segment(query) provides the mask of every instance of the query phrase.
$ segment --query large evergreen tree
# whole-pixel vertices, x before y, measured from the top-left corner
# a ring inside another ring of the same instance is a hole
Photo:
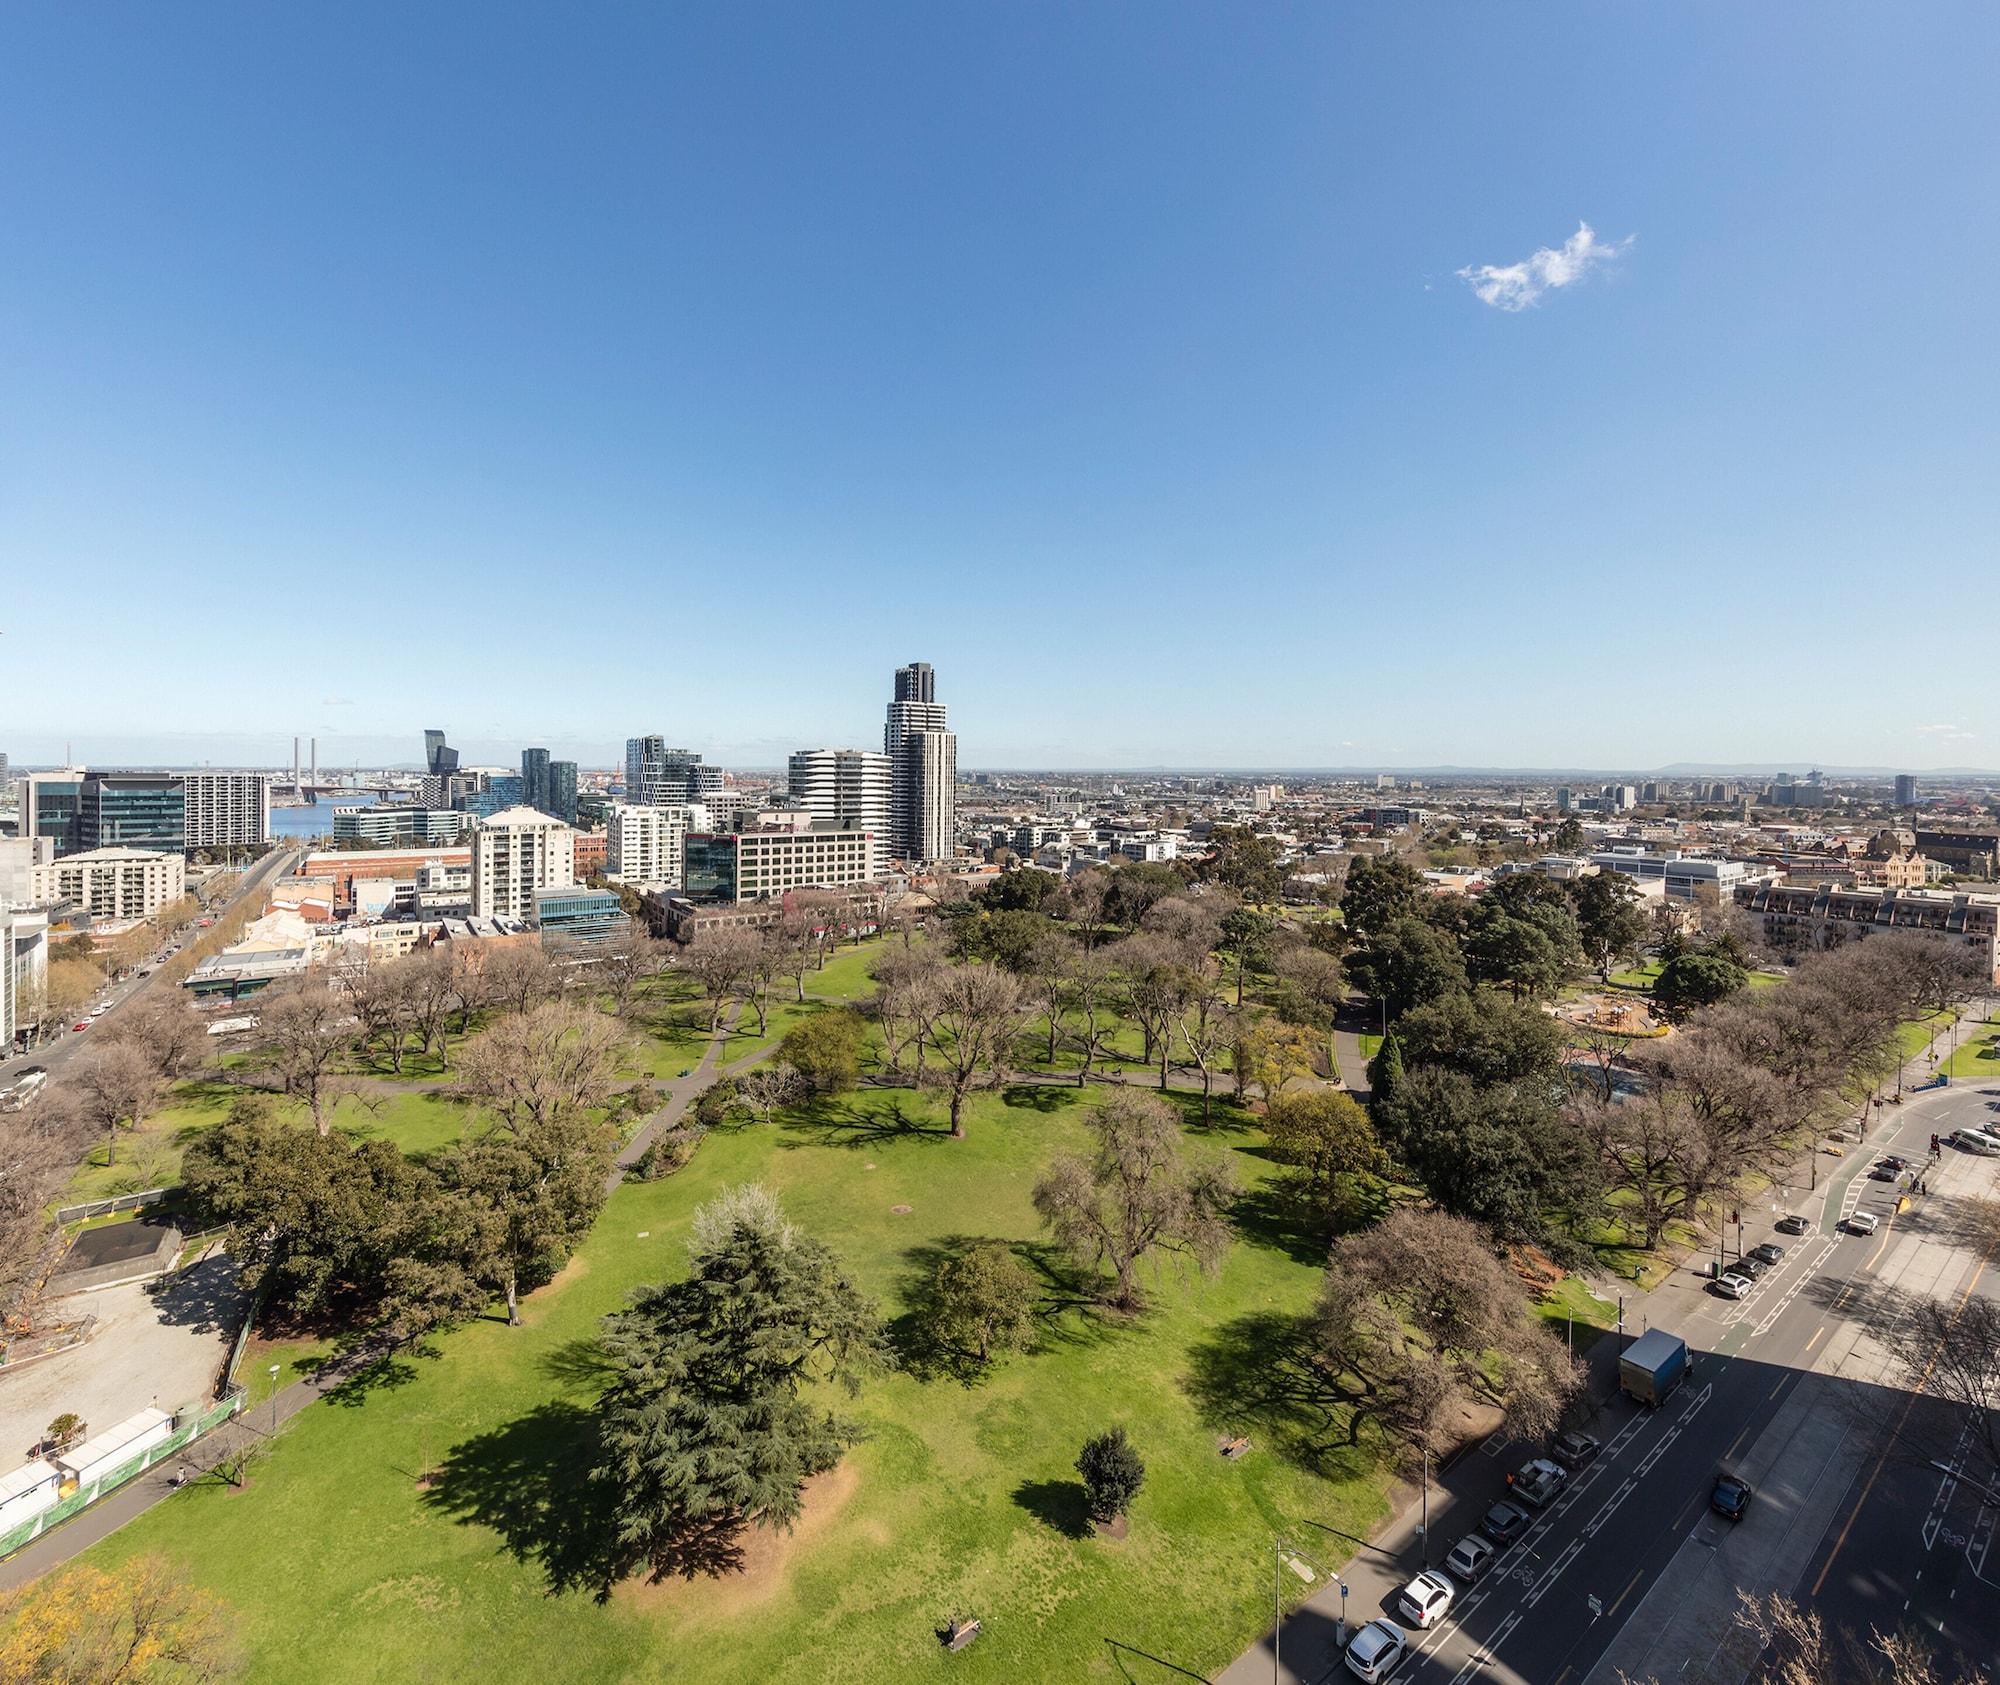
[[[766,1189],[747,1184],[726,1192],[695,1213],[689,1245],[692,1270],[686,1279],[638,1290],[627,1309],[605,1319],[603,1346],[617,1377],[599,1402],[602,1456],[595,1474],[609,1492],[623,1562],[656,1578],[718,1571],[736,1560],[732,1540],[747,1523],[788,1528],[800,1514],[803,1483],[836,1463],[859,1430],[800,1395],[807,1381],[831,1378],[854,1392],[862,1375],[889,1362],[879,1318],[824,1245],[794,1229]]]

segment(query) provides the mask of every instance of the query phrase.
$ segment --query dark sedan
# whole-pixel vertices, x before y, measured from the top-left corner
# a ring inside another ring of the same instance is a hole
[[[1504,1547],[1518,1540],[1532,1523],[1532,1517],[1527,1510],[1510,1501],[1502,1500],[1491,1506],[1482,1519],[1479,1530],[1497,1545]]]
[[[1711,1493],[1710,1506],[1715,1513],[1734,1523],[1742,1520],[1752,1499],[1753,1490],[1750,1484],[1731,1474],[1723,1473],[1718,1475]]]

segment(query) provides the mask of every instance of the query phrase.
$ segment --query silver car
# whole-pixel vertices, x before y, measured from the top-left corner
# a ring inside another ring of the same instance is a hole
[[[1362,1626],[1350,1642],[1345,1655],[1347,1670],[1370,1684],[1385,1679],[1402,1660],[1407,1648],[1405,1632],[1392,1621],[1377,1618]]]

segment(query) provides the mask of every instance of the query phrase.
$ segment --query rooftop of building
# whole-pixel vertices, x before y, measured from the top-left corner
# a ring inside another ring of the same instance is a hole
[[[573,828],[560,819],[525,804],[502,810],[479,821],[480,830],[504,828],[546,828],[564,830]]]

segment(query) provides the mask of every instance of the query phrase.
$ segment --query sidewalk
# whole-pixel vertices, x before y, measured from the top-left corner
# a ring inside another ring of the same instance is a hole
[[[1278,1640],[1280,1666],[1273,1671],[1273,1634],[1269,1631],[1216,1677],[1215,1685],[1321,1685],[1337,1670],[1343,1597],[1334,1569],[1346,1583],[1346,1632],[1390,1610],[1395,1593],[1424,1565],[1421,1494],[1407,1481],[1391,1491],[1401,1505],[1366,1541],[1331,1532],[1309,1521],[1291,1523],[1284,1542],[1318,1570],[1323,1586],[1285,1616]],[[1429,1562],[1436,1563],[1457,1539],[1474,1528],[1487,1506],[1506,1492],[1505,1473],[1541,1448],[1494,1438],[1469,1445],[1431,1472]],[[1691,1304],[1706,1302],[1707,1253],[1681,1259],[1654,1288],[1644,1291],[1632,1283],[1593,1283],[1599,1294],[1622,1294],[1623,1330],[1632,1335],[1656,1324],[1678,1327]],[[1585,1353],[1591,1416],[1579,1425],[1589,1431],[1596,1416],[1618,1393],[1618,1362],[1625,1342],[1612,1330],[1595,1339]],[[1803,1193],[1814,1174],[1808,1153],[1771,1184],[1774,1191]],[[1903,1084],[1928,1080],[1930,1053],[1948,1026],[1903,1064]],[[1870,1108],[1869,1133],[1901,1127],[1900,1107]],[[1745,1223],[1744,1244],[1764,1239],[1768,1218]],[[1966,1017],[1978,1016],[1987,1002],[1969,1003]],[[1774,1198],[1773,1214],[1784,1209]]]

